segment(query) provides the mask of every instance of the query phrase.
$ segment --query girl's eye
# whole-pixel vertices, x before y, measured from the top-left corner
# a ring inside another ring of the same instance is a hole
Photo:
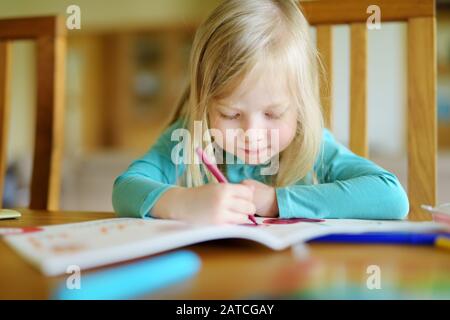
[[[238,119],[240,115],[239,113],[232,115],[227,115],[220,113],[220,116],[223,118],[230,120]]]
[[[270,119],[280,119],[281,117],[281,115],[277,114],[269,113],[265,113],[265,116]]]

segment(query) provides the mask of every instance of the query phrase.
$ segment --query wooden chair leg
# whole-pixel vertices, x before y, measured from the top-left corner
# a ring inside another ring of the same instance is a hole
[[[36,120],[36,126],[34,154],[33,171],[31,186],[31,194],[30,209],[57,210],[59,206],[60,181],[61,177],[61,167],[64,132],[63,127],[64,114],[63,106],[65,54],[65,37],[41,37],[37,39],[37,84],[38,88]]]
[[[10,76],[11,56],[10,51],[11,47],[9,41],[0,41],[0,207],[3,207],[3,197],[4,187],[7,165],[7,155],[10,113]]]
[[[351,57],[350,62],[351,66],[350,79],[350,140],[349,145],[351,150],[355,153],[363,157],[368,157],[368,146],[367,91],[367,27],[365,23],[354,23],[350,25],[351,35]]]
[[[408,21],[408,138],[408,192],[410,203],[410,220],[431,220],[430,215],[419,208],[423,204],[436,205],[436,180],[437,174],[436,169],[437,147],[436,92],[436,25],[435,18],[413,18]]]

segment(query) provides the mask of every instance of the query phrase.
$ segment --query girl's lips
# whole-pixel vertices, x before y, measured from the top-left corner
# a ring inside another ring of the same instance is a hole
[[[260,154],[267,150],[268,149],[267,147],[265,148],[253,150],[245,149],[241,149],[247,154]]]

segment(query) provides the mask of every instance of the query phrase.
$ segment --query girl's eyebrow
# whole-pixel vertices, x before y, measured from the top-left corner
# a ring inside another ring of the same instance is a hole
[[[222,102],[217,104],[221,107],[223,107],[229,109],[235,110],[237,111],[241,111],[240,109],[233,107],[232,108],[229,104]]]
[[[289,104],[289,102],[279,102],[281,103],[277,103],[271,104],[267,106],[266,106],[265,110],[281,109],[279,108],[283,107],[287,107]]]
[[[289,102],[286,101],[282,102],[272,103],[260,109],[265,110],[281,109],[279,108],[284,107],[285,107],[289,105]],[[217,103],[222,107],[238,111],[242,111],[238,108],[236,108],[231,106],[227,103],[223,102],[219,102],[221,103]]]

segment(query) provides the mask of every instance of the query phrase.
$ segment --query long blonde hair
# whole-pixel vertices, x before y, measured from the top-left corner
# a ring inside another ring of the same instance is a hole
[[[262,59],[275,63],[286,70],[289,89],[298,112],[298,122],[296,136],[289,146],[280,154],[278,172],[269,182],[274,186],[279,187],[293,184],[314,172],[313,167],[320,148],[322,138],[323,122],[318,87],[317,51],[310,41],[309,25],[295,0],[226,0],[218,6],[196,32],[190,59],[190,81],[178,104],[175,120],[180,117],[185,118],[184,127],[194,133],[194,121],[201,121],[203,131],[197,140],[193,139],[186,149],[186,168],[183,179],[186,186],[198,186],[217,180],[206,170],[202,170],[200,164],[194,160],[196,146],[211,146],[211,137],[208,133],[208,110],[215,98],[226,95],[238,86],[240,82]],[[209,157],[214,157],[214,153],[208,148]],[[206,140],[202,137],[206,131]]]

